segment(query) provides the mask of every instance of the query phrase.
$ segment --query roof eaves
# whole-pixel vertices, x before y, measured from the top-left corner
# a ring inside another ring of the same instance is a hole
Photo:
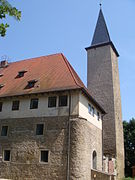
[[[82,91],[86,94],[89,99],[90,97],[90,99],[93,103],[95,105],[101,110],[102,114],[107,114],[103,108],[101,106],[90,94],[86,88],[81,88]]]

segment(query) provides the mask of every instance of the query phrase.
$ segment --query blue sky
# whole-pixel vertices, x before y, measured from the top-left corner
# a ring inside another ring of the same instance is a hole
[[[85,48],[90,45],[94,31],[99,11],[99,0],[37,0],[24,0],[20,1],[16,0],[10,0],[11,3],[22,11],[22,18],[20,22],[16,22],[14,18],[7,18],[7,22],[11,25],[5,38],[0,38],[0,58],[5,55],[8,57],[10,62],[17,61],[33,57],[37,57],[50,54],[61,52],[65,55],[71,64],[77,72],[85,84],[86,86],[87,72],[87,58]],[[135,0],[114,0],[112,1],[104,0],[102,9],[105,17],[111,38],[115,45],[120,55],[119,62],[120,79],[122,103],[123,119],[128,120],[135,116],[135,108],[134,104],[135,100],[135,74],[134,76],[135,68]]]

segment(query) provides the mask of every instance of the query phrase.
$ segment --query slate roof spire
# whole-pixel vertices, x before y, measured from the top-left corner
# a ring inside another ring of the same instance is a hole
[[[93,38],[91,45],[93,46],[94,45],[105,43],[111,42],[110,36],[107,28],[103,13],[101,7],[100,10],[99,15],[96,27]]]
[[[102,4],[100,4],[100,9],[98,18],[94,34],[91,45],[89,47],[85,48],[87,50],[95,48],[102,46],[109,45],[111,45],[112,49],[113,49],[117,56],[119,56],[119,54],[112,41],[111,40],[108,30],[105,20],[102,10]]]

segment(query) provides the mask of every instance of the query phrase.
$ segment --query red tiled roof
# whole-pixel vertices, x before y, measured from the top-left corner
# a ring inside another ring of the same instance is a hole
[[[91,97],[83,83],[75,71],[67,60],[64,56],[63,54],[55,54],[53,55],[46,56],[35,58],[29,59],[11,63],[6,67],[4,68],[0,68],[0,74],[4,74],[0,78],[0,84],[4,84],[4,87],[0,88],[0,97],[6,97],[22,95],[29,94],[33,94],[45,92],[64,90],[75,89],[83,89],[86,94],[92,99],[95,104],[97,102]],[[28,82],[34,80],[38,80],[35,84],[34,88],[27,88],[28,86]],[[17,78],[18,72],[22,72],[23,71],[25,72],[23,77]],[[99,107],[102,109],[100,106]]]
[[[28,59],[30,60],[24,60],[16,62],[10,63],[8,67],[4,68],[0,68],[0,74],[4,74],[3,75],[0,79],[0,84],[4,84],[4,87],[0,89],[0,97],[19,95],[29,94],[42,92],[46,92],[50,91],[59,90],[74,89],[84,87],[84,85],[69,63],[65,57],[61,54],[54,54],[56,55],[43,56],[43,57]],[[27,84],[28,86],[28,81],[34,80],[34,79],[38,80],[34,87],[35,88],[26,88]],[[17,77],[19,71],[23,71],[23,70],[27,71],[24,75],[24,77],[18,78]]]

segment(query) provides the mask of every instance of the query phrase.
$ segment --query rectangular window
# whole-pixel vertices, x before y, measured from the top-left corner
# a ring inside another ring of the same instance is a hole
[[[0,113],[2,110],[3,102],[0,102]]]
[[[67,95],[63,95],[65,96],[59,96],[59,107],[66,106],[67,106]]]
[[[30,109],[37,109],[38,107],[38,99],[37,98],[35,99],[31,99],[30,105]]]
[[[94,107],[92,107],[92,115],[94,118],[94,114],[95,112]]]
[[[92,107],[89,103],[88,106],[88,111],[90,115],[92,112]]]
[[[41,150],[40,154],[41,152],[40,157],[40,162],[47,163],[48,163],[48,159],[49,151],[47,150]]]
[[[10,150],[4,150],[4,161],[10,161],[10,155],[11,157],[10,153]]]
[[[2,126],[1,135],[2,136],[7,136],[8,130],[8,126]]]
[[[20,101],[18,100],[14,101],[12,103],[12,110],[15,111],[15,110],[19,110],[19,107]]]
[[[100,114],[101,113],[97,112],[97,120],[100,120]]]
[[[43,135],[44,125],[45,124],[37,124],[36,129],[36,135]]]
[[[57,100],[56,96],[52,97],[48,97],[48,106],[49,108],[54,107],[56,107],[56,98]]]

